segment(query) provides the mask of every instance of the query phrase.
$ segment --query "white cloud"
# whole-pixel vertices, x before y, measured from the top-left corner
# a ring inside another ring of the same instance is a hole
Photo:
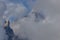
[[[21,20],[18,20],[18,22],[16,22],[16,25],[20,24],[20,27],[21,29],[20,30],[24,29],[24,31],[23,32],[26,32],[26,34],[25,35],[28,35],[28,36],[30,40],[60,40],[60,32],[59,31],[60,31],[60,27],[59,26],[60,26],[60,21],[59,20],[60,20],[60,18],[59,18],[60,16],[59,15],[60,15],[60,12],[59,11],[60,9],[59,9],[60,7],[58,7],[59,6],[59,2],[56,2],[57,4],[55,4],[55,2],[54,2],[55,0],[51,1],[50,0],[37,0],[36,4],[35,4],[35,6],[33,6],[33,9],[37,11],[40,10],[42,8],[48,10],[46,11],[47,18],[49,16],[49,18],[47,19],[47,23],[44,24],[41,22],[36,23],[36,22],[33,21],[34,20],[34,15],[31,14],[29,17],[26,18],[22,18]],[[59,1],[59,0],[56,0]],[[19,29],[16,29],[19,30]],[[51,3],[51,2],[53,2]],[[58,4],[58,5],[57,5]],[[22,21],[23,20],[23,21]],[[21,28],[22,27],[22,28]]]
[[[3,15],[6,9],[6,5],[5,2],[1,1],[0,2],[0,17]]]
[[[24,4],[19,4],[9,3],[7,6],[7,10],[5,10],[9,13],[5,14],[7,13],[3,14],[9,17],[8,18],[11,16],[20,17],[24,15],[27,11],[27,9],[22,5]]]

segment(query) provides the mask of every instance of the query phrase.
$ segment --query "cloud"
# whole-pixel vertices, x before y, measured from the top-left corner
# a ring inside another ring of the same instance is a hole
[[[25,8],[23,4],[18,4],[10,3],[8,4],[7,5],[7,9],[4,15],[5,17],[6,15],[8,19],[12,17],[15,17],[15,19],[18,19],[18,16],[20,18],[25,16],[26,14],[27,16],[26,12],[27,14],[28,10],[26,7]]]
[[[0,2],[0,15],[1,17],[4,13],[6,9],[6,6],[5,2],[1,1]]]
[[[40,9],[43,9],[47,11],[45,13],[47,15],[47,19],[46,19],[47,21],[44,23],[41,21],[37,23],[36,22],[34,22],[34,15],[32,14],[29,17],[23,18],[21,20],[18,20],[16,23],[17,26],[19,27],[17,29],[13,27],[14,30],[16,29],[16,31],[21,30],[21,31],[19,31],[19,33],[22,31],[24,33],[25,32],[25,35],[29,38],[29,40],[60,40],[59,36],[60,37],[60,32],[59,31],[60,31],[60,27],[59,26],[60,26],[60,21],[59,22],[60,18],[59,18],[60,16],[59,15],[60,15],[59,9],[60,7],[58,7],[59,6],[59,2],[58,2],[59,0],[56,0],[57,2],[56,2],[57,4],[55,4],[55,2],[54,2],[55,0],[54,1],[50,1],[50,0],[38,0],[36,1],[35,5],[33,5],[33,8],[35,11],[37,11],[37,12],[40,11]],[[19,34],[17,32],[14,33]],[[20,28],[22,28],[20,29]],[[22,29],[24,29],[22,30]],[[52,2],[52,3],[51,3]],[[57,4],[58,4],[58,5]],[[22,33],[21,34],[22,34]]]
[[[2,26],[1,27],[2,22],[1,24],[2,21],[2,18],[5,11],[6,11],[6,7],[7,8],[5,3],[4,0],[0,0],[0,40],[4,40],[7,39],[7,35],[6,37],[5,32]]]
[[[6,39],[7,40],[7,35],[6,35],[4,30],[3,27],[0,26],[0,40],[5,40]]]
[[[60,3],[59,0],[36,0],[33,6],[33,4],[30,4],[30,3],[33,3],[33,2],[31,2],[29,3],[29,1],[26,3],[26,1],[23,0],[22,3],[14,3],[14,2],[11,2],[9,1],[6,3],[7,6],[7,10],[5,12],[3,16],[5,15],[6,16],[9,18],[13,21],[15,22],[13,24],[11,24],[12,26],[11,26],[14,31],[16,35],[19,35],[20,38],[28,38],[29,40],[60,40],[60,27],[59,26],[60,26],[60,18],[59,17],[60,17],[60,11],[59,10],[60,10],[60,6],[59,6]],[[44,12],[46,16],[46,19],[44,20],[45,23],[43,23],[43,21],[40,21],[38,23],[34,21],[35,20],[35,17],[34,14],[32,14],[32,10],[29,9],[33,9],[34,11],[39,12],[41,11],[41,9],[45,10],[45,12]],[[29,14],[28,17],[24,17],[25,15]],[[28,7],[31,6],[32,8]],[[15,1],[16,2],[16,1]],[[9,3],[8,2],[9,2]],[[25,4],[24,3],[25,3]],[[29,4],[28,4],[29,3]],[[27,5],[27,6],[26,6]],[[4,10],[3,11],[4,11]],[[15,20],[15,21],[14,20]],[[18,20],[18,21],[17,21]]]

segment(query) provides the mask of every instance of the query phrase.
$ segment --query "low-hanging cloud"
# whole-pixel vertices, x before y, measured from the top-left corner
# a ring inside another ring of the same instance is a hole
[[[60,29],[60,26],[59,28],[60,24],[60,20],[59,22],[60,18],[59,20],[60,15],[60,11],[58,10],[60,10],[59,3],[60,5],[59,0],[50,0],[52,1],[48,0],[36,0],[35,4],[33,5],[32,6],[32,10],[30,11],[28,17],[24,17],[24,15],[28,10],[22,3],[18,3],[16,4],[12,2],[11,4],[11,2],[7,4],[7,11],[6,9],[4,16],[5,14],[8,18],[12,17],[14,17],[12,18],[11,18],[14,22],[13,24],[12,22],[11,27],[14,31],[15,35],[17,35],[21,38],[28,38],[30,40],[60,40],[59,36],[60,38],[60,31],[59,33]],[[35,21],[35,17],[33,13],[32,12],[33,9],[33,12],[37,11],[35,12],[40,12],[41,8],[42,9],[46,11],[44,12],[46,16],[47,20],[43,20],[43,21],[35,22],[34,19]],[[13,18],[16,18],[15,19],[15,21],[14,20]],[[43,22],[44,21],[45,21],[45,23]],[[31,5],[31,4],[30,3],[30,5]],[[16,21],[16,19],[17,19],[17,20]],[[3,39],[2,38],[2,40],[3,40]]]

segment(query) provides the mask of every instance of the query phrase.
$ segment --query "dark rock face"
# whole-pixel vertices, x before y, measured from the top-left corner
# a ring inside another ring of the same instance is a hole
[[[14,33],[12,29],[9,27],[5,27],[5,31],[7,36],[8,36],[8,40],[12,40],[13,36],[14,38]]]
[[[44,20],[45,18],[46,17],[42,14],[44,13],[41,13],[35,12],[35,22],[39,22],[40,20]]]

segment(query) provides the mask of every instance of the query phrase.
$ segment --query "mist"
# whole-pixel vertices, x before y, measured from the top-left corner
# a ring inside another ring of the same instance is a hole
[[[22,1],[19,4],[18,1],[17,2],[16,1],[14,2],[14,0],[13,1],[7,0],[5,1],[3,0],[4,3],[6,3],[6,6],[3,6],[4,9],[2,9],[1,13],[0,13],[2,15],[0,19],[3,19],[3,16],[5,17],[6,16],[6,19],[9,19],[11,23],[11,27],[13,29],[15,35],[17,35],[18,37],[22,39],[28,39],[28,40],[60,40],[60,27],[59,26],[60,26],[60,21],[59,22],[60,18],[59,17],[60,17],[60,11],[59,10],[60,10],[60,7],[59,4],[60,4],[59,0],[35,0],[34,2],[31,1],[30,0],[27,1],[27,0],[26,1]],[[35,18],[35,13],[32,12],[36,12],[38,13],[42,11],[42,14],[44,15],[45,19],[41,19],[41,17],[38,19],[39,21],[38,22],[35,22],[36,18]],[[9,38],[5,34],[3,27],[0,27],[0,40],[4,40],[5,37]],[[25,2],[26,4],[24,4]],[[3,4],[1,4],[2,6]],[[26,5],[28,5],[27,7]],[[25,16],[27,16],[25,17]],[[27,2],[27,3],[26,2]],[[4,4],[5,5],[5,4]],[[3,14],[2,13],[3,13]],[[0,22],[1,23],[1,22]]]

